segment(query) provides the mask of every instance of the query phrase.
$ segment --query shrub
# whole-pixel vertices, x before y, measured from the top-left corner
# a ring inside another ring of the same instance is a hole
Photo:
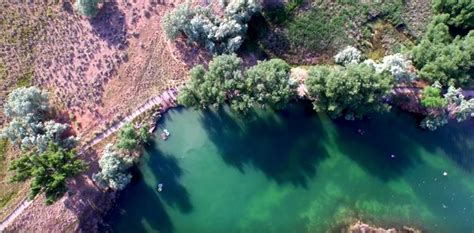
[[[335,55],[334,58],[336,63],[341,65],[346,66],[350,64],[358,64],[361,59],[361,52],[357,49],[351,46],[347,46],[346,48]]]
[[[98,5],[101,1],[102,0],[76,0],[74,4],[74,7],[78,13],[87,17],[93,17],[97,14],[99,10]]]
[[[447,105],[447,101],[441,96],[441,88],[439,88],[431,86],[428,86],[424,88],[421,99],[421,103],[424,107],[429,108],[442,108],[446,106]]]

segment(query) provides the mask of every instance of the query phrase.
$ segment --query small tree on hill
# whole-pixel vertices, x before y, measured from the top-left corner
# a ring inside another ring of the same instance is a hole
[[[131,180],[132,176],[127,170],[133,165],[133,158],[128,156],[124,156],[114,149],[112,144],[108,144],[105,149],[102,156],[99,161],[99,165],[101,169],[100,172],[93,175],[93,180],[97,182],[101,187],[106,188],[111,188],[117,190],[123,190],[128,184]]]
[[[30,199],[32,199],[39,194],[44,192],[46,197],[46,204],[51,204],[62,196],[67,190],[67,180],[77,175],[85,169],[85,163],[79,159],[78,159],[74,150],[65,150],[53,143],[50,143],[46,151],[38,155],[33,152],[23,155],[19,158],[11,162],[9,169],[15,172],[15,174],[12,179],[13,182],[21,182],[26,180],[32,178],[30,193]]]

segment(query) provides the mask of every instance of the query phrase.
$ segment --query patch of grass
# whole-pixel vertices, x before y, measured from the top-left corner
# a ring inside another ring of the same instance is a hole
[[[17,81],[17,87],[27,87],[31,86],[32,76],[33,78],[33,73],[32,71],[28,71],[28,72],[21,76]]]
[[[289,21],[286,26],[287,30],[287,35],[290,45],[295,48],[303,48],[307,51],[320,51],[326,49],[332,41],[345,37],[344,23],[345,24],[347,17],[344,15],[335,15],[331,12],[315,8],[310,11],[300,15]]]
[[[403,24],[404,0],[386,0],[382,1],[372,0],[361,1],[357,0],[294,0],[281,5],[272,5],[263,10],[263,19],[268,27],[268,32],[256,39],[257,43],[261,49],[271,56],[282,58],[293,64],[319,63],[327,58],[331,58],[336,52],[347,45],[351,45],[369,49],[373,31],[370,25],[379,20],[387,21],[396,28]],[[371,56],[378,57],[385,52],[381,49],[373,49]]]

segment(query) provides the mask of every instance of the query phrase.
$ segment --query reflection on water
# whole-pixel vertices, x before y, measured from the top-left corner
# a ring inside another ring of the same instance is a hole
[[[315,114],[308,105],[297,104],[282,112],[258,112],[241,120],[223,108],[206,112],[184,109],[171,110],[162,122],[172,135],[167,141],[158,140],[148,147],[141,161],[133,182],[120,196],[117,209],[108,216],[109,223],[115,232],[207,232],[323,232],[331,230],[358,219],[384,226],[399,226],[408,225],[432,232],[474,232],[474,136],[471,122],[452,124],[435,132],[421,131],[416,120],[406,114],[395,112],[363,121],[352,122],[331,120],[324,116]],[[159,193],[156,186],[163,183],[163,191]]]

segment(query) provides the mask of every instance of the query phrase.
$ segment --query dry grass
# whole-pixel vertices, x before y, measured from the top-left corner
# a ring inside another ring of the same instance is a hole
[[[27,195],[28,189],[28,182],[24,183],[13,183],[9,182],[11,175],[8,169],[8,165],[10,161],[14,158],[17,153],[12,147],[6,140],[1,140],[0,143],[0,221],[7,217],[11,210],[13,210],[23,199]]]

